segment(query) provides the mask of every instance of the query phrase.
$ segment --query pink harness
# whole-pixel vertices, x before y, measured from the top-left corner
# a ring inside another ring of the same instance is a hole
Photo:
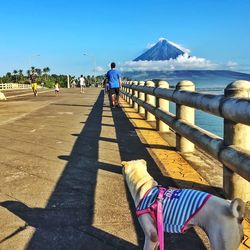
[[[160,250],[164,250],[164,231],[171,233],[183,233],[188,223],[202,208],[211,196],[212,195],[201,191],[189,189],[183,189],[173,190],[164,188],[160,186],[155,186],[147,191],[144,196],[139,203],[136,208],[136,212],[137,216],[147,213],[149,213],[155,222],[157,226],[157,231],[160,249]]]
[[[137,216],[139,216],[146,213],[150,213],[151,216],[157,225],[157,231],[159,242],[160,250],[164,250],[164,236],[163,223],[163,219],[162,214],[163,216],[163,210],[162,206],[164,193],[165,193],[166,189],[160,186],[159,187],[159,192],[157,197],[154,203],[150,207],[143,210],[137,211],[136,212]],[[146,195],[148,192],[145,194]]]

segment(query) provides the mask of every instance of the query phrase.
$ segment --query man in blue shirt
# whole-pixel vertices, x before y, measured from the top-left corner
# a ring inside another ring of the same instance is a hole
[[[122,83],[122,81],[120,73],[115,69],[116,65],[113,61],[111,64],[111,69],[107,72],[106,77],[107,75],[107,82],[111,100],[112,102],[112,107],[119,107],[119,90]]]

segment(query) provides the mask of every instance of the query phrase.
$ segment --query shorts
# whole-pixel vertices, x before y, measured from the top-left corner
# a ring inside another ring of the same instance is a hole
[[[37,88],[37,83],[32,83],[31,86],[33,90],[36,90]]]
[[[119,95],[119,89],[121,88],[110,88],[109,91],[112,96],[114,94]]]

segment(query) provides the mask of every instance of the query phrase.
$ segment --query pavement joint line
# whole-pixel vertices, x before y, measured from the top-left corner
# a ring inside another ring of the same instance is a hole
[[[76,230],[92,237],[103,243],[104,245],[111,246],[112,248],[114,247],[113,244],[110,243],[110,240],[103,240],[103,238],[99,237],[95,234],[92,233],[87,230],[89,229],[84,229],[78,228],[74,226],[71,226]],[[83,227],[95,227],[92,225],[86,225]]]
[[[21,226],[18,228],[13,232],[4,238],[0,240],[0,244],[13,237],[14,237],[19,233],[27,229],[27,227],[28,227],[30,226],[26,223],[22,226]]]
[[[46,147],[46,149],[56,150],[58,148],[58,144],[57,146],[55,141],[55,145],[54,147],[49,145],[45,144],[39,142],[39,147]],[[13,141],[24,143],[30,144],[37,145],[37,143],[30,141],[26,141],[22,139],[17,139],[16,137]],[[8,136],[1,135],[2,139],[3,137],[7,139],[10,137]]]
[[[5,194],[3,195],[7,196],[12,199],[16,201],[17,201],[21,202],[22,201],[18,199],[14,196],[0,191],[0,193]]]
[[[7,100],[10,99],[18,97],[26,96],[30,95],[34,95],[33,92],[28,93],[20,94],[19,94],[11,96],[7,96],[6,98]],[[43,93],[52,92],[55,90],[45,90],[47,91],[42,91],[38,92],[38,95]]]
[[[54,183],[54,180],[53,180],[46,178],[43,177],[32,173],[30,173],[26,171],[25,170],[18,167],[16,167],[10,166],[5,163],[3,165],[7,167],[11,167],[11,169],[15,169],[20,171],[21,172],[28,174],[26,175],[37,177],[38,179],[42,179],[48,181],[52,183]]]
[[[4,146],[0,147],[8,150],[11,151],[12,151],[23,154],[28,156],[32,156],[32,158],[36,157],[41,159],[44,160],[50,160],[42,156],[31,153],[28,153],[13,149],[6,147],[2,147]],[[54,161],[56,160],[52,160],[50,161]]]
[[[13,123],[13,121],[16,121],[21,119],[35,112],[40,109],[44,108],[47,104],[46,103],[41,106],[39,106],[33,110],[31,112],[22,114],[18,116],[2,122],[1,121],[0,126],[5,125],[11,123]],[[53,103],[53,101],[52,101],[49,103]]]

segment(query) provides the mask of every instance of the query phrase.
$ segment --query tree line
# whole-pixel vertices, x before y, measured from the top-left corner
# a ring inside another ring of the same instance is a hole
[[[50,68],[46,67],[42,69],[36,68],[32,66],[31,68],[26,71],[26,75],[22,69],[17,70],[13,70],[13,72],[8,72],[0,78],[0,82],[3,83],[13,83],[30,84],[30,75],[32,71],[35,71],[37,75],[37,83],[40,84],[43,82],[45,87],[51,88],[54,87],[56,81],[59,83],[60,87],[67,87],[68,80],[68,76],[67,75],[59,74],[61,75],[54,74],[50,74]],[[88,76],[84,76],[86,85],[87,87],[92,86],[99,87],[97,86],[102,86],[104,78],[104,76],[94,76],[86,75]],[[70,83],[75,82],[77,86],[78,84],[79,86],[79,78],[74,76],[69,75]]]

